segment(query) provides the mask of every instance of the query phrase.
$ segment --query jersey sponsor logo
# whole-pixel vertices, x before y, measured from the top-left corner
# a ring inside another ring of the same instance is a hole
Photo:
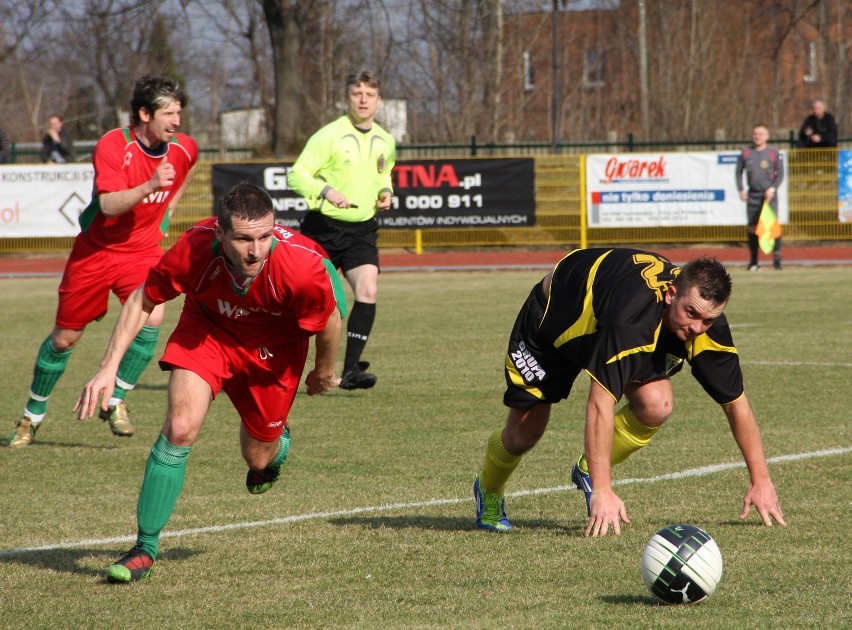
[[[258,347],[258,355],[261,360],[266,360],[271,357],[274,357],[274,354],[266,347]]]
[[[277,239],[280,240],[287,240],[293,237],[295,234],[282,226],[277,225],[273,228]]]
[[[160,204],[165,203],[168,198],[170,194],[169,191],[162,190],[156,191],[150,194],[145,198],[143,199],[143,203],[151,203]]]
[[[528,350],[524,342],[520,341],[518,350],[510,353],[510,356],[515,367],[526,383],[532,383],[536,381],[540,381],[546,376],[546,372]]]
[[[266,426],[269,428],[273,428],[278,427],[283,425],[284,421],[282,420],[277,420],[279,421],[275,421],[269,422]]]
[[[220,314],[231,319],[236,319],[247,316],[254,312],[260,312],[277,317],[283,314],[280,312],[276,312],[257,307],[246,308],[231,304],[227,301],[220,298],[217,302]]]

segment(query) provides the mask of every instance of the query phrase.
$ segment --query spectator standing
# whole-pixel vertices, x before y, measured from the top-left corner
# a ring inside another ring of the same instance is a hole
[[[838,129],[834,116],[826,111],[826,103],[821,99],[815,99],[812,104],[810,115],[805,118],[800,129],[797,146],[801,148],[836,148],[838,141]]]
[[[747,241],[750,254],[749,271],[758,271],[758,238],[756,230],[764,201],[768,202],[773,211],[778,215],[777,191],[784,178],[784,169],[782,157],[777,148],[768,144],[769,135],[768,128],[761,123],[753,128],[752,145],[744,150],[738,158],[736,168],[736,183],[742,200],[747,203],[747,224],[748,228]],[[782,270],[781,255],[781,236],[774,240],[773,263],[776,270]],[[742,183],[744,171],[746,175],[746,184]]]
[[[12,144],[11,139],[7,132],[0,126],[0,163],[10,163],[12,160]]]
[[[69,162],[75,162],[77,159],[72,137],[70,131],[64,128],[63,119],[58,115],[55,114],[50,116],[46,133],[42,141],[42,147],[40,155],[42,162],[59,164]]]

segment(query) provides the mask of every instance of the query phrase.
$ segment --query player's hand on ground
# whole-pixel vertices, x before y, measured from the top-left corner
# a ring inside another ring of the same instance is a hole
[[[103,399],[103,403],[100,408],[106,410],[106,403],[112,395],[114,391],[115,375],[102,374],[99,371],[85,386],[73,409],[77,414],[78,420],[84,420],[93,416],[99,411],[99,401]]]
[[[769,526],[773,526],[773,520],[780,525],[786,525],[774,486],[770,481],[760,485],[751,485],[743,500],[743,510],[739,516],[741,520],[747,519],[753,505],[762,520],[764,525]]]
[[[306,376],[307,394],[310,396],[326,393],[339,385],[341,379],[332,374],[320,375],[314,370]]]
[[[610,491],[593,491],[590,503],[590,515],[585,532],[585,537],[602,537],[607,535],[610,527],[615,535],[621,535],[620,522],[630,523],[623,502],[614,492]]]

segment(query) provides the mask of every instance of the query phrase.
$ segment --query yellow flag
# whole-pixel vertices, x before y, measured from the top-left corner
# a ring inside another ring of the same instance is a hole
[[[769,203],[765,201],[762,208],[755,231],[760,248],[766,255],[773,251],[776,239],[782,236],[782,232],[781,225]]]

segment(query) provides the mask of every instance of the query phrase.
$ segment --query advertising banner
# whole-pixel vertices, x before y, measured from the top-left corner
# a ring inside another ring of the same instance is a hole
[[[605,155],[590,155],[586,156],[587,212],[589,227],[648,227],[669,226],[746,225],[746,204],[740,199],[735,176],[738,152],[697,152],[693,153],[658,153]],[[779,213],[778,217],[781,223],[787,223],[789,213],[786,180],[777,191]],[[786,161],[785,153],[781,151],[782,160]]]
[[[840,150],[838,154],[838,173],[839,221],[842,223],[852,223],[852,150]]]
[[[530,158],[519,159],[409,160],[397,162],[392,173],[395,195],[391,210],[376,215],[381,228],[434,228],[531,226],[535,224],[534,160]],[[247,181],[264,187],[273,198],[277,222],[292,228],[297,228],[307,210],[307,203],[288,187],[287,179],[293,164],[281,163],[262,163],[258,164],[214,164],[212,173],[214,204],[227,189],[241,181]]]
[[[68,165],[25,165],[0,167],[0,238],[32,237],[57,237],[76,236],[80,230],[78,218],[92,198],[94,170],[91,164],[72,164]]]

